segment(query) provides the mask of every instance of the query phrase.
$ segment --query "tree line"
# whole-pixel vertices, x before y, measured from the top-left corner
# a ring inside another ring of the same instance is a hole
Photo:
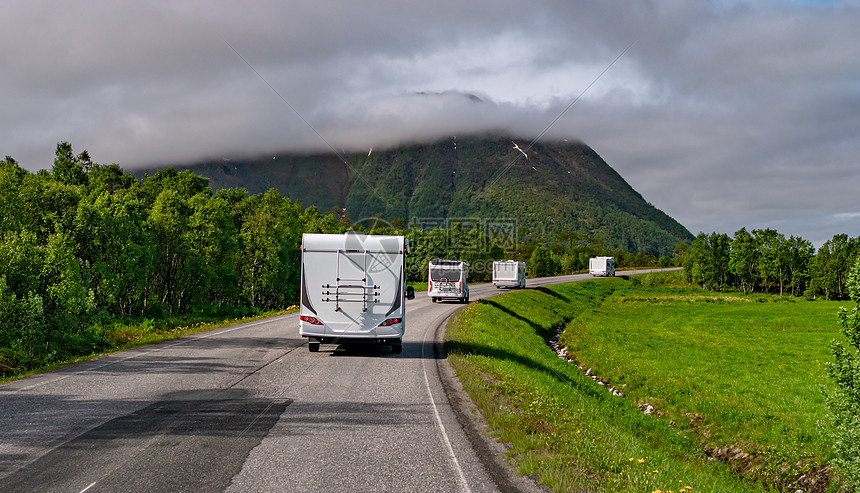
[[[844,234],[838,234],[826,242],[816,251],[811,242],[795,236],[786,236],[773,229],[754,229],[749,231],[742,227],[731,237],[724,233],[700,233],[694,240],[691,246],[679,245],[676,252],[680,258],[689,282],[699,284],[703,289],[720,290],[734,289],[746,293],[758,292],[814,298],[820,296],[826,299],[844,299],[848,296],[846,277],[849,267],[855,263],[860,255],[860,238],[851,238]]]
[[[140,181],[117,166],[93,163],[86,151],[74,155],[70,143],[58,143],[52,171],[26,172],[8,155],[0,164],[0,355],[10,361],[52,361],[80,345],[98,345],[98,328],[119,318],[134,316],[156,318],[167,314],[247,307],[258,309],[285,307],[295,300],[299,275],[299,245],[302,232],[340,232],[346,228],[333,214],[320,214],[314,207],[304,208],[273,191],[251,197],[243,190],[222,190],[213,195],[206,178],[168,168]]]

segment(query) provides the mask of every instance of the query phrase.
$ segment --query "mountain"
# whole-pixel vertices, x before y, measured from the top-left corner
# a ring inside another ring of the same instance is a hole
[[[580,142],[552,141],[531,144],[526,140],[504,136],[463,136],[363,153],[340,153],[345,162],[333,153],[271,155],[256,159],[210,161],[176,168],[209,178],[211,189],[244,188],[250,194],[260,193],[272,188],[305,206],[313,205],[323,212],[336,208],[346,208],[353,223],[376,217],[391,221],[397,217],[424,226],[443,224],[446,219],[456,218],[484,226],[490,224],[514,225],[520,239],[551,240],[562,231],[601,240],[605,246],[660,255],[670,255],[678,241],[690,242],[693,237],[685,227],[647,202],[591,148]]]

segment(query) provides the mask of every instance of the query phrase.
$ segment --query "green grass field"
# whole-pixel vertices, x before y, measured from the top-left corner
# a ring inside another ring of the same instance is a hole
[[[831,340],[840,336],[835,311],[844,303],[705,292],[699,289],[656,286],[659,274],[650,274],[643,278],[596,280],[511,293],[470,305],[449,323],[447,347],[451,363],[497,436],[510,445],[510,457],[522,473],[535,476],[556,491],[587,489],[607,491],[758,491],[767,488],[808,490],[826,485],[822,466],[830,453],[821,388],[829,384],[825,369]],[[560,340],[575,362],[563,361],[544,341],[564,329]],[[583,371],[587,370],[625,395],[615,396]],[[650,404],[653,414],[642,412]]]

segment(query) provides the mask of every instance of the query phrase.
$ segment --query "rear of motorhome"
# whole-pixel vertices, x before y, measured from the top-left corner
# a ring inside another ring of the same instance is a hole
[[[526,284],[525,262],[510,260],[493,261],[493,276],[492,274],[493,283],[498,290],[504,287],[509,287],[524,288]]]
[[[428,294],[432,302],[448,299],[452,299],[464,303],[469,303],[469,288],[467,280],[468,276],[468,263],[463,261],[453,260],[432,259],[429,263],[428,284]]]
[[[405,268],[409,245],[404,236],[384,236],[350,232],[345,234],[303,234],[301,249],[300,320],[300,336],[308,338],[309,351],[317,352],[321,344],[370,342],[391,345],[393,353],[400,353],[405,326],[405,301],[414,297],[414,290],[405,287]]]
[[[604,277],[610,277],[615,275],[615,270],[614,257],[595,257],[589,259],[589,271],[592,276],[597,277],[599,276]]]

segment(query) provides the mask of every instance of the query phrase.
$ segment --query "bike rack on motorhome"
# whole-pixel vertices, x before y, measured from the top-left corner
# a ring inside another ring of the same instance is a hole
[[[445,299],[453,299],[463,303],[469,303],[468,269],[469,264],[463,261],[453,260],[432,259],[429,263],[428,282],[428,295],[433,303]]]
[[[405,266],[409,247],[408,240],[402,236],[369,235],[350,232],[345,234],[303,234],[301,249],[300,322],[300,336],[308,338],[309,351],[317,352],[322,344],[340,344],[366,342],[391,345],[393,353],[401,353],[402,339],[405,329],[405,300],[414,298],[414,289],[405,286]]]

